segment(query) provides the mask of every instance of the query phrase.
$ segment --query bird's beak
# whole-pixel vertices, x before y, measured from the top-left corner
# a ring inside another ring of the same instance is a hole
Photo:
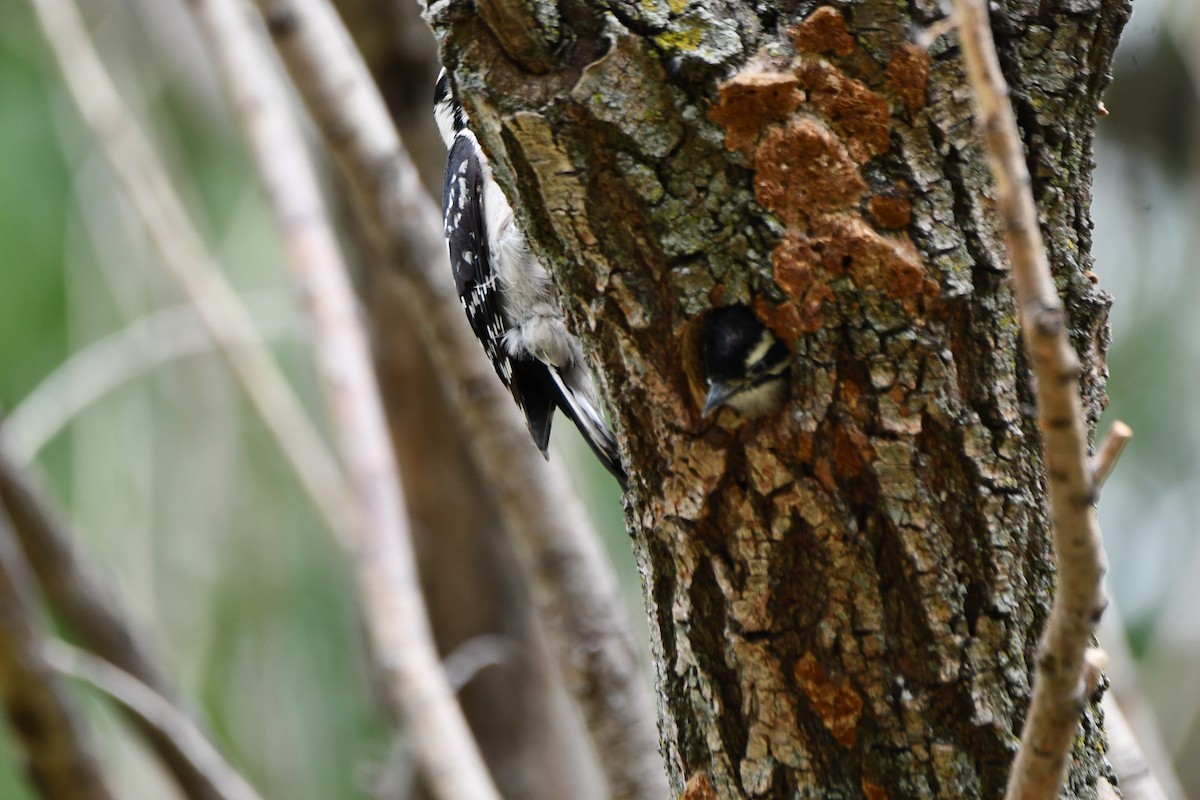
[[[715,381],[710,384],[710,388],[705,401],[702,411],[702,416],[707,417],[711,415],[733,395],[738,389],[738,387],[719,381]]]

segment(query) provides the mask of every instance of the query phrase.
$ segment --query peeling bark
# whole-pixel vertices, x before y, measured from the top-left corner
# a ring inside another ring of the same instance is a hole
[[[557,3],[564,44],[553,68],[536,76],[520,70],[467,4],[442,4],[432,20],[477,130],[508,193],[526,210],[529,236],[552,269],[575,328],[590,348],[632,468],[627,518],[644,580],[663,715],[663,746],[675,791],[686,797],[1001,797],[1028,700],[1032,662],[1054,585],[1039,438],[988,175],[954,33],[919,48],[913,34],[943,13],[931,0],[848,4],[617,2],[602,13],[589,4]],[[1119,0],[1066,0],[994,6],[993,25],[1026,145],[1043,230],[1080,358],[1085,405],[1092,427],[1104,403],[1108,297],[1091,276],[1089,205],[1095,111],[1128,4]],[[702,419],[696,333],[706,310],[735,302],[749,305],[795,351],[791,402],[777,415],[746,423],[727,411],[714,423]],[[1084,717],[1064,797],[1093,798],[1106,767],[1099,711],[1093,704]]]

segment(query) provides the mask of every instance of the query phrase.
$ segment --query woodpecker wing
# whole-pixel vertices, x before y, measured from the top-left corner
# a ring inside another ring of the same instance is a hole
[[[534,360],[515,362],[502,341],[508,325],[503,313],[498,277],[489,247],[485,223],[484,186],[487,176],[479,158],[479,147],[468,130],[460,130],[450,146],[443,197],[444,231],[457,292],[472,329],[500,378],[525,416],[531,434],[542,453],[546,454],[555,404],[549,392],[555,390],[546,365]]]
[[[560,365],[541,360],[538,349],[506,342],[505,336],[511,326],[519,325],[530,315],[528,305],[542,302],[544,272],[522,247],[512,248],[525,254],[514,263],[505,260],[503,244],[492,253],[493,237],[520,235],[513,226],[512,212],[500,198],[501,207],[488,207],[488,196],[495,200],[501,196],[491,177],[487,162],[456,98],[448,75],[443,68],[435,88],[434,115],[449,150],[443,194],[444,231],[457,292],[474,334],[522,412],[534,442],[546,457],[555,407],[567,413],[603,464],[625,485],[615,439],[591,399],[592,391],[586,376],[562,374]],[[565,328],[560,335],[569,338],[568,349],[580,349]],[[516,298],[516,307],[506,303],[506,290]],[[502,266],[506,283],[501,285]]]
[[[482,208],[484,174],[469,136],[461,134],[455,138],[449,153],[443,197],[444,231],[457,293],[473,330],[506,386],[511,385],[512,369],[502,343],[505,325],[500,309],[496,274],[492,266]]]

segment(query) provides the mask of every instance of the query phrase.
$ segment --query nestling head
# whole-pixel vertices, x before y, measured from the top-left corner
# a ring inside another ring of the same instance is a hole
[[[747,418],[759,417],[777,410],[787,398],[790,358],[789,349],[744,306],[731,306],[712,311],[705,323],[702,344],[703,368],[708,390],[702,413],[706,418],[723,406],[728,406]]]

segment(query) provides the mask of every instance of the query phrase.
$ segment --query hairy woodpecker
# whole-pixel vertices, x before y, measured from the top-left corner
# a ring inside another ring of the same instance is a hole
[[[548,273],[531,252],[509,202],[492,175],[492,171],[451,84],[447,71],[443,68],[436,85],[434,101],[435,117],[449,152],[443,190],[444,231],[458,294],[471,326],[496,371],[522,411],[535,444],[546,457],[554,411],[557,406],[573,421],[594,453],[623,486],[625,482],[616,440],[603,418],[579,340],[567,330],[563,312]]]
[[[744,306],[729,306],[712,311],[705,322],[702,343],[702,356],[705,379],[709,387],[702,414],[707,417],[723,406],[728,406],[744,417],[753,418],[773,412],[782,405],[787,396],[790,353],[787,347]]]

